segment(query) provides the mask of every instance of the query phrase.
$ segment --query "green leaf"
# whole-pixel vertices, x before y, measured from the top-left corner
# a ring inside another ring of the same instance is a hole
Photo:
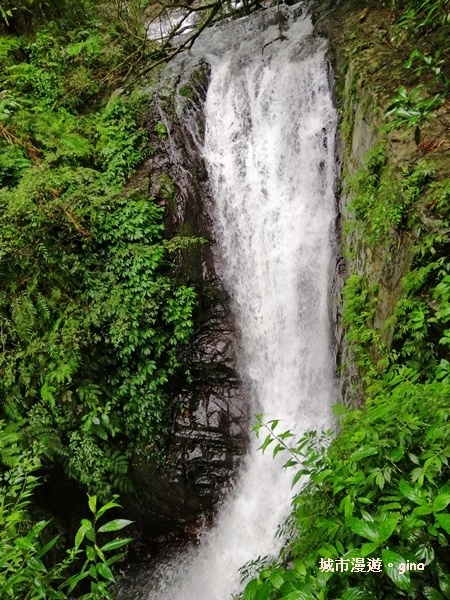
[[[284,580],[280,572],[281,571],[274,571],[276,572],[272,573],[269,579],[270,582],[275,589],[279,590],[284,583]]]
[[[424,562],[426,566],[430,564],[434,561],[435,557],[435,553],[433,547],[427,544],[423,544],[416,549],[415,556],[419,562]]]
[[[92,562],[95,562],[96,560],[94,547],[90,545],[87,545],[85,549],[86,555],[88,560]]]
[[[97,572],[104,578],[112,582],[116,581],[115,580],[114,576],[111,570],[107,564],[102,562],[96,565]]]
[[[409,574],[409,572],[405,570],[403,574],[401,573],[401,569],[404,570],[402,566],[406,565],[406,560],[404,559],[398,554],[390,550],[382,549],[382,555],[383,567],[389,577],[399,589],[409,592],[411,588],[411,584]]]
[[[105,552],[117,549],[124,546],[125,545],[132,541],[133,538],[122,538],[114,540],[113,540],[107,543],[103,546],[101,548],[102,551]]]
[[[344,509],[344,514],[345,518],[348,518],[352,516],[354,511],[354,507],[355,507],[354,503],[349,495],[347,495],[341,502],[340,506],[340,510]]]
[[[349,458],[349,460],[351,460],[356,461],[366,457],[374,455],[378,453],[379,449],[377,446],[371,445],[373,446],[364,446],[353,453]]]
[[[445,600],[443,595],[437,590],[436,589],[429,586],[425,586],[422,590],[422,592],[426,600]]]
[[[408,456],[413,463],[419,465],[420,465],[420,462],[418,457],[412,453],[408,453]]]
[[[379,531],[377,525],[373,522],[369,522],[355,518],[351,518],[348,522],[349,522],[350,528],[352,532],[360,536],[368,539],[374,543],[379,544]]]
[[[373,503],[373,501],[365,497],[359,497],[357,498],[358,502],[368,505]]]
[[[106,558],[102,551],[98,546],[97,544],[94,544],[95,555],[96,553],[100,559],[104,562],[106,562]]]
[[[435,515],[436,520],[443,529],[449,534],[450,534],[450,514],[443,514],[439,513]]]
[[[361,515],[364,520],[368,522],[374,522],[372,515],[363,509],[360,509]]]
[[[280,452],[285,450],[285,449],[281,444],[277,444],[273,451],[273,455],[274,457]]]
[[[387,519],[380,524],[379,533],[379,542],[382,543],[386,541],[392,534],[396,528],[399,519],[396,517],[392,517]]]
[[[296,561],[294,564],[295,571],[302,577],[306,576],[307,571],[306,568],[305,563],[302,561]]]
[[[123,519],[115,519],[105,524],[98,529],[99,532],[112,532],[120,530],[134,522],[129,520]]]
[[[445,509],[450,502],[450,494],[439,494],[435,499],[433,505],[433,512],[439,512]]]
[[[299,470],[295,475],[292,481],[292,483],[291,487],[293,487],[297,484],[304,474],[305,473],[301,470]]]
[[[49,541],[41,550],[36,553],[36,558],[40,559],[41,558],[46,554],[48,553],[58,540],[60,536],[60,534],[58,534],[58,535]]]
[[[378,548],[378,545],[374,543],[365,543],[367,544],[363,544],[363,545],[359,551],[359,555],[362,557],[366,557],[367,556],[373,552]]]
[[[90,522],[84,523],[82,522],[81,526],[79,528],[75,537],[75,547],[77,550],[80,546],[86,535],[87,531],[91,528],[91,524]]]
[[[243,600],[255,600],[258,587],[259,587],[259,582],[256,580],[252,580],[246,585],[243,596]]]
[[[389,458],[394,462],[397,462],[403,458],[404,454],[404,448],[401,446],[398,447],[390,450],[388,453]]]
[[[114,501],[110,501],[101,507],[98,511],[97,515],[97,519],[100,519],[103,514],[107,511],[113,508],[121,508],[121,505],[117,503]]]
[[[263,453],[267,448],[274,440],[270,434],[268,435],[267,435],[264,441],[259,448]]]
[[[70,578],[65,582],[63,583],[63,587],[65,587],[68,583],[68,593],[70,594],[75,588],[79,582],[88,576],[89,576],[89,571],[81,571],[83,572],[79,573],[74,576]]]
[[[312,597],[311,594],[304,591],[298,590],[295,591],[290,593],[286,596],[283,596],[283,600],[311,600]]]
[[[103,581],[98,581],[97,584],[98,591],[102,593],[103,595],[103,597],[108,598],[109,595],[107,589],[107,583]]]
[[[88,501],[89,507],[92,513],[95,515],[96,511],[96,508],[97,498],[95,494],[94,496],[90,496]]]
[[[92,522],[86,519],[82,519],[81,524],[81,525],[84,529],[86,537],[91,541],[94,541],[95,537],[95,533]]]
[[[425,516],[431,514],[433,511],[431,507],[427,506],[418,506],[412,511],[412,515],[417,516]]]
[[[412,488],[406,481],[402,479],[399,483],[399,489],[402,495],[413,502],[420,505],[426,505],[427,503],[426,495],[424,493],[421,489],[416,487]]]
[[[25,551],[29,551],[30,550],[32,546],[32,542],[30,539],[22,537],[17,537],[14,542],[16,546],[20,549]]]
[[[446,576],[439,577],[439,585],[440,589],[443,593],[447,599],[450,598],[450,576],[446,574]]]

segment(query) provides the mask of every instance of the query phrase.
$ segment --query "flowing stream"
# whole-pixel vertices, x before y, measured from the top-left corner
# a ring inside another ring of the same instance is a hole
[[[330,350],[329,283],[334,212],[335,148],[336,113],[332,103],[325,41],[315,35],[309,17],[301,17],[284,32],[285,40],[276,40],[279,34],[276,25],[255,33],[252,26],[239,26],[239,44],[231,44],[225,31],[216,45],[208,40],[211,79],[206,102],[206,129],[204,153],[214,197],[213,217],[217,242],[223,261],[222,277],[231,296],[241,337],[239,362],[242,376],[249,386],[254,412],[263,413],[264,420],[281,419],[280,431],[290,428],[297,433],[331,427],[330,407],[335,399],[334,370]],[[270,449],[264,454],[257,450],[261,442],[252,435],[251,447],[236,485],[220,509],[215,527],[204,534],[198,547],[159,566],[152,578],[151,588],[138,597],[153,600],[228,600],[241,589],[238,568],[259,556],[276,554],[283,540],[274,537],[278,526],[289,513],[293,472],[282,471],[283,457],[273,461]]]

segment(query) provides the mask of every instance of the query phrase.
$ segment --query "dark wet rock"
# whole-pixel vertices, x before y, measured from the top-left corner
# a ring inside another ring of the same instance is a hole
[[[187,235],[204,237],[209,243],[193,245],[176,256],[175,275],[195,284],[199,294],[199,306],[196,318],[196,333],[180,358],[189,369],[190,378],[174,387],[173,395],[171,432],[164,467],[152,465],[142,458],[135,459],[131,476],[136,491],[126,499],[127,511],[153,535],[163,534],[191,523],[212,509],[235,473],[248,442],[248,405],[245,392],[236,369],[237,337],[229,300],[220,279],[220,256],[214,245],[211,212],[212,201],[205,165],[201,156],[204,131],[203,107],[209,78],[209,66],[188,56],[170,64],[153,94],[152,108],[148,118],[150,144],[156,150],[139,171],[131,185],[142,187],[165,208],[165,224],[171,235]],[[168,136],[157,134],[157,123],[163,123]]]

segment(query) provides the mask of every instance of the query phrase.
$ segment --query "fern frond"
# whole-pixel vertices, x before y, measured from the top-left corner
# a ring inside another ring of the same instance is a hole
[[[26,446],[33,447],[37,449],[38,454],[48,459],[52,459],[56,457],[61,458],[65,457],[67,455],[67,451],[64,447],[59,434],[57,430],[47,423],[41,423],[34,421],[22,429],[22,434]]]

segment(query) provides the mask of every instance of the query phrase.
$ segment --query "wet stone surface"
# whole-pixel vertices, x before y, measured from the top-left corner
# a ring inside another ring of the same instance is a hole
[[[193,246],[176,257],[174,274],[194,283],[199,294],[199,305],[196,317],[196,330],[192,340],[180,358],[189,370],[190,376],[173,388],[172,421],[165,468],[150,464],[142,458],[135,458],[131,475],[135,492],[126,499],[128,514],[142,524],[149,536],[156,536],[185,527],[212,511],[236,473],[248,443],[249,405],[236,368],[237,334],[228,296],[220,281],[220,253],[214,243],[211,210],[212,202],[205,165],[201,155],[204,127],[203,105],[208,84],[209,68],[205,63],[189,59],[185,64],[182,59],[171,64],[162,78],[159,89],[153,96],[148,128],[151,144],[156,150],[155,155],[149,158],[136,175],[135,182],[165,208],[165,225],[172,234],[200,236],[210,243]],[[167,129],[167,137],[155,136],[155,124],[162,121]],[[188,97],[179,94],[180,89],[189,92]]]

